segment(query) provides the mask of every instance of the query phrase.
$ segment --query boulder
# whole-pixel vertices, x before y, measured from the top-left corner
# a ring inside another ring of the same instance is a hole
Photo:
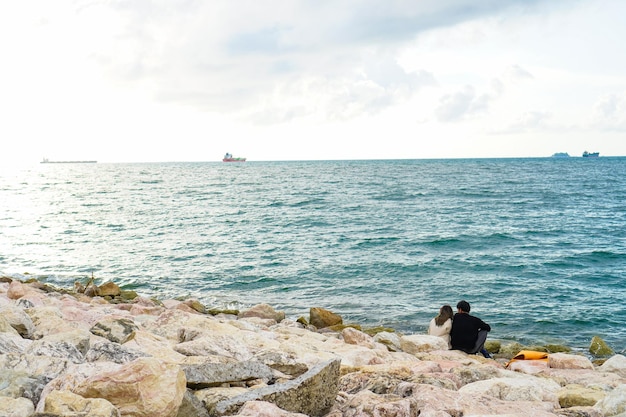
[[[600,371],[614,373],[626,379],[626,356],[619,354],[613,356],[605,361],[599,368]]]
[[[0,310],[0,317],[2,317],[8,322],[10,326],[18,332],[23,338],[30,339],[33,337],[34,329],[34,325],[32,320],[26,312],[20,308],[8,307],[2,307]]]
[[[387,347],[388,350],[392,352],[397,352],[401,351],[401,341],[400,337],[397,333],[391,332],[387,332],[383,331],[383,332],[376,333],[373,337],[375,342],[380,343]]]
[[[343,323],[343,320],[341,316],[323,308],[318,307],[310,308],[310,316],[309,323],[319,329]]]
[[[560,389],[557,394],[559,403],[562,408],[567,408],[581,406],[592,406],[606,397],[606,392],[599,388],[589,388],[576,384],[568,385]]]
[[[614,352],[603,339],[598,336],[593,336],[589,348],[589,352],[596,356],[608,356],[613,355]]]
[[[436,336],[417,334],[413,335],[403,336],[400,338],[401,350],[410,354],[440,350],[447,350],[448,348],[447,342],[443,340],[443,338]]]
[[[12,332],[0,332],[0,354],[7,353],[13,353],[18,354],[22,352],[26,349],[32,344],[32,341],[27,339],[23,339],[11,326]]]
[[[5,397],[0,394],[0,416],[15,417],[29,417],[33,415],[35,409],[34,405],[31,401],[26,398],[18,397],[20,398]]]
[[[357,345],[369,348],[375,348],[375,342],[371,336],[361,331],[355,329],[351,327],[345,327],[341,332],[344,342],[350,344]]]
[[[558,407],[558,398],[557,393],[561,387],[558,383],[550,380],[532,377],[518,378],[504,378],[500,377],[471,383],[464,386],[459,389],[459,393],[465,394],[477,397],[482,395],[486,395],[507,401],[515,401],[548,402]]]
[[[110,317],[102,320],[95,324],[90,330],[94,335],[100,336],[117,343],[124,343],[127,339],[134,331],[139,330],[139,328],[131,319],[123,318],[114,318]]]
[[[180,408],[179,406],[177,417],[211,417],[206,407],[203,402],[199,400],[192,390],[187,389],[184,396]]]
[[[622,384],[613,390],[608,393],[605,398],[596,403],[595,408],[601,411],[604,416],[616,416],[621,417],[626,414],[626,384]]]
[[[255,317],[263,319],[269,319],[273,320],[278,323],[285,319],[285,312],[277,312],[274,308],[267,304],[259,304],[247,310],[241,311],[239,314],[239,318],[244,318]]]
[[[62,415],[72,415],[84,417],[120,417],[120,412],[116,407],[108,401],[100,398],[84,398],[69,391],[53,391],[45,398],[44,413],[48,413]]]
[[[121,291],[120,287],[116,284],[110,281],[103,284],[98,287],[98,295],[102,297],[107,297],[105,296],[114,297],[121,295]]]
[[[157,335],[143,330],[139,330],[130,334],[122,346],[132,352],[142,352],[147,356],[158,358],[165,362],[176,363],[180,363],[184,361],[186,356],[174,350],[171,342],[163,337]]]
[[[272,403],[284,410],[296,413],[301,413],[313,417],[320,417],[326,414],[333,404],[338,392],[338,386],[340,363],[338,359],[320,363],[296,379],[287,382],[252,390],[244,394],[219,402],[216,407],[217,414],[221,416],[237,413],[247,401],[264,401]]]
[[[94,344],[85,355],[85,360],[89,362],[98,362],[96,361],[113,362],[119,364],[131,362],[141,357],[146,357],[150,355],[141,351],[137,350],[113,342],[106,341],[94,343]]]
[[[117,407],[122,415],[131,415],[135,417],[176,417],[186,391],[186,380],[185,375],[178,365],[165,363],[155,358],[140,358],[113,371],[97,374],[78,383],[71,391],[86,398],[102,398],[107,400]]]
[[[550,368],[563,369],[594,369],[592,362],[587,358],[583,356],[564,353],[553,353],[548,356],[548,365]]]
[[[237,414],[238,417],[308,417],[306,414],[290,412],[282,409],[271,403],[263,401],[251,401],[245,403],[241,408]]]
[[[81,363],[85,361],[84,355],[80,352],[76,346],[66,341],[49,341],[45,339],[41,339],[35,341],[26,349],[24,353],[29,355],[38,356],[56,357],[57,358],[68,360],[74,363]]]
[[[222,384],[242,382],[260,379],[267,383],[274,378],[274,374],[271,368],[259,362],[253,361],[244,361],[232,363],[209,363],[183,364],[181,367],[185,374],[188,388],[199,389],[211,387],[221,386]]]

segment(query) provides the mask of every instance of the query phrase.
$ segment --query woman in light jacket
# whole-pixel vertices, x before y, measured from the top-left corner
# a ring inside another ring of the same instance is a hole
[[[449,349],[451,348],[450,341],[450,333],[452,325],[452,319],[454,314],[452,309],[450,305],[443,305],[440,309],[439,314],[434,318],[430,322],[428,330],[428,335],[439,336],[445,340],[447,344]]]

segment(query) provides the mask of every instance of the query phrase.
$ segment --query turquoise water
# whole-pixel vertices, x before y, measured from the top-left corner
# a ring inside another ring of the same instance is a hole
[[[290,162],[114,164],[45,164],[16,169],[0,168],[0,271],[20,277],[25,271],[53,284],[66,287],[93,274],[101,282],[109,280],[147,296],[169,297],[194,296],[212,308],[241,308],[266,301],[291,317],[308,316],[308,308],[321,305],[342,315],[345,321],[371,326],[386,325],[407,333],[422,332],[442,303],[454,305],[461,297],[472,303],[472,311],[492,325],[491,338],[541,343],[563,343],[585,350],[594,334],[602,336],[617,352],[626,350],[626,284],[626,158],[574,158]]]

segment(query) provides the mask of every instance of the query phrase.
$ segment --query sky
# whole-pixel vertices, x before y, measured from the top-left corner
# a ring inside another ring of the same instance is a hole
[[[0,163],[38,163],[44,156],[52,160],[95,160],[105,162],[219,161],[226,152],[252,161],[295,160],[544,157],[560,151],[579,157],[583,151],[598,151],[603,156],[626,156],[626,2],[619,0],[314,0],[32,0],[0,2]]]

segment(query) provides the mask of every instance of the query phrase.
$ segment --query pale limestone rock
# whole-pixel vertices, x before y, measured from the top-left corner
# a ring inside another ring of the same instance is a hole
[[[0,310],[0,316],[2,316],[23,338],[30,339],[33,337],[34,329],[34,325],[32,320],[28,314],[23,310],[18,308],[12,307],[2,307]]]
[[[557,394],[560,406],[564,408],[568,408],[578,406],[592,406],[602,399],[606,397],[606,392],[598,388],[589,388],[576,384],[572,385],[568,385],[560,389]]]
[[[524,378],[495,378],[471,383],[464,386],[459,389],[459,393],[476,396],[487,395],[506,401],[528,401],[547,402],[553,404],[556,408],[558,405],[558,392],[561,388],[559,384],[553,381],[534,377],[526,377]]]
[[[16,300],[25,296],[29,290],[27,286],[16,280],[13,280],[9,285],[9,287],[6,293],[7,297],[13,300]]]
[[[181,365],[186,377],[188,387],[194,389],[199,389],[219,386],[226,383],[230,383],[260,379],[267,383],[274,378],[274,374],[271,368],[259,362],[253,361],[242,361],[237,363],[226,364],[222,363],[186,364]]]
[[[397,333],[387,332],[378,332],[374,337],[374,341],[378,343],[385,345],[387,349],[393,352],[397,352],[401,351],[401,341],[400,337]]]
[[[257,329],[268,330],[279,323],[275,320],[270,318],[252,317],[242,317],[237,320],[240,322],[246,322],[251,324]]]
[[[373,338],[369,335],[351,327],[347,327],[341,331],[341,334],[345,343],[362,346],[371,349],[375,347],[376,345]]]
[[[49,379],[43,375],[32,375],[22,370],[7,369],[3,369],[0,373],[0,397],[9,397],[16,398],[23,397],[29,400],[33,404],[37,403],[45,386]]]
[[[544,371],[549,368],[547,361],[537,360],[521,360],[510,363],[507,369],[514,371],[532,375]]]
[[[175,417],[182,402],[186,389],[186,382],[185,375],[178,365],[169,364],[153,358],[141,358],[122,366],[117,370],[96,375],[78,383],[71,391],[86,398],[104,398],[116,406],[120,411],[120,415],[131,415],[135,417]]]
[[[306,414],[290,412],[282,409],[271,403],[262,401],[251,401],[244,404],[237,414],[238,417],[308,417]]]
[[[606,397],[598,402],[594,407],[602,412],[606,416],[617,416],[622,417],[622,415],[626,415],[626,384],[622,384],[611,391],[607,393]]]
[[[120,365],[109,362],[97,362],[95,363],[86,363],[68,366],[65,372],[59,375],[53,379],[46,385],[41,393],[40,399],[36,403],[36,411],[43,412],[43,408],[45,404],[45,399],[50,392],[57,390],[65,390],[70,391],[79,383],[93,376],[118,369],[122,366]]]
[[[96,362],[100,361],[109,362],[120,364],[131,362],[141,357],[152,356],[147,353],[130,348],[107,340],[105,341],[94,343],[86,354],[84,359],[88,362]]]
[[[626,356],[619,354],[611,357],[604,362],[599,368],[600,371],[614,373],[626,379]]]
[[[334,402],[338,392],[338,384],[340,365],[339,359],[318,364],[296,379],[283,383],[256,389],[244,394],[224,400],[217,404],[216,411],[218,415],[224,415],[233,414],[249,401],[265,401],[270,402],[285,410],[297,413],[302,413],[312,417],[320,417],[327,413]]]
[[[594,367],[590,360],[584,356],[564,353],[553,353],[548,356],[548,365],[550,368],[563,369],[594,369]]]
[[[468,365],[462,365],[456,366],[450,369],[450,372],[458,377],[459,382],[462,386],[476,382],[488,380],[501,377],[507,377],[506,371],[505,371],[498,367],[490,364],[472,364]],[[517,377],[522,378],[525,376],[511,372],[509,376],[513,378]]]
[[[161,314],[165,309],[163,307],[156,305],[147,305],[137,303],[139,304],[132,304],[132,305],[129,311],[132,316],[147,315],[153,315],[155,316]]]
[[[271,368],[284,374],[296,377],[302,374],[308,370],[308,366],[305,364],[297,360],[292,356],[277,350],[264,350],[255,354],[254,359],[255,360],[264,364]]]
[[[73,363],[81,363],[85,361],[84,355],[73,344],[64,341],[52,342],[45,339],[35,340],[27,349],[23,352],[28,355],[39,356],[54,357],[71,361]]]
[[[447,350],[447,343],[441,338],[436,336],[417,334],[413,335],[408,335],[400,337],[401,347],[402,351],[412,354],[423,352],[439,350]]]
[[[13,328],[13,332],[8,332],[0,333],[0,354],[5,353],[13,353],[18,354],[22,352],[30,346],[34,342],[27,339],[23,339]]]
[[[274,326],[273,326],[271,330],[275,330],[275,328],[280,327],[286,327],[305,328],[305,326],[301,323],[296,320],[285,318],[278,323]]]
[[[90,347],[92,335],[87,329],[76,328],[69,331],[61,332],[54,334],[49,334],[43,337],[41,340],[52,344],[67,343],[75,347],[82,355],[86,354]]]
[[[178,410],[177,417],[211,417],[206,407],[203,402],[199,400],[197,396],[194,395],[194,391],[187,389],[183,398],[181,405]]]
[[[548,378],[557,382],[562,386],[576,384],[590,388],[599,388],[605,391],[609,391],[620,385],[626,383],[625,379],[614,373],[606,372],[599,372],[594,370],[584,369],[554,369],[550,368],[535,375],[544,378]]]
[[[218,334],[210,334],[194,340],[177,344],[173,348],[175,351],[186,356],[192,356],[216,355],[228,356],[240,360],[250,360],[254,355],[250,352],[245,344],[228,335]]]
[[[371,364],[381,363],[391,358],[390,353],[386,349],[374,350],[355,345],[350,345],[334,337],[313,332],[303,329],[292,328],[278,330],[278,334],[282,340],[278,349],[296,358],[301,362],[310,367],[320,362],[340,357],[342,362],[342,367],[356,367]]]
[[[181,332],[194,329],[198,332],[207,334],[216,333],[229,335],[238,332],[238,329],[226,323],[222,323],[211,316],[198,315],[175,309],[173,310],[165,310],[161,312],[155,320],[148,323],[144,326],[144,330],[156,334],[176,343],[181,341],[180,336]]]
[[[90,330],[93,334],[103,337],[115,343],[123,343],[126,341],[130,334],[139,329],[139,327],[131,320],[127,318],[121,318],[107,317],[92,326]]]
[[[522,401],[504,401],[488,395],[478,396],[445,389],[434,386],[416,384],[410,397],[418,402],[420,412],[420,416],[443,411],[453,416],[495,416],[518,417],[555,417],[553,404],[546,402]]]
[[[105,399],[97,398],[84,398],[69,391],[52,391],[45,399],[43,412],[62,415],[78,415],[86,417],[120,417],[120,412],[116,407]]]
[[[21,337],[21,336],[18,332],[4,316],[3,314],[0,314],[0,335],[4,334],[8,334],[15,335]],[[0,309],[0,311],[2,311],[8,307],[3,307],[5,308]]]
[[[185,360],[186,356],[173,350],[173,344],[168,339],[146,331],[138,330],[129,335],[126,342],[122,346],[133,351],[142,352],[149,356],[160,359],[165,362],[174,363],[181,363]]]
[[[34,323],[35,329],[33,335],[33,339],[39,339],[45,336],[62,332],[73,331],[78,327],[65,320],[59,307],[53,306],[43,306],[41,307],[36,307],[28,310],[28,313]]]
[[[388,416],[399,417],[408,417],[429,415],[434,416],[434,414],[424,414],[420,408],[417,400],[410,396],[405,398],[397,395],[388,394],[384,395],[378,395],[368,390],[364,390],[346,398],[342,398],[342,401],[334,405],[326,417],[340,417],[347,416],[370,417]],[[451,414],[440,414],[438,415],[447,417]],[[464,414],[457,414],[461,416]]]
[[[7,417],[29,417],[33,415],[34,411],[34,406],[32,402],[26,398],[18,398],[4,397],[0,395],[0,416]]]
[[[21,372],[30,377],[36,379],[45,379],[49,380],[54,378],[63,373],[70,363],[65,359],[52,357],[28,355],[22,354],[7,353],[0,355],[0,370],[12,370],[16,372]]]
[[[310,316],[309,323],[319,329],[324,328],[343,323],[343,320],[341,316],[330,311],[326,309],[318,307],[311,307],[310,310]]]
[[[213,388],[202,389],[193,391],[194,396],[203,404],[211,416],[216,416],[217,414],[215,408],[219,402],[225,400],[247,393],[249,389],[241,387],[211,387]]]
[[[276,311],[273,307],[267,304],[260,304],[252,307],[239,313],[239,318],[256,317],[264,319],[269,319],[273,320],[277,323],[285,319],[285,313]]]

